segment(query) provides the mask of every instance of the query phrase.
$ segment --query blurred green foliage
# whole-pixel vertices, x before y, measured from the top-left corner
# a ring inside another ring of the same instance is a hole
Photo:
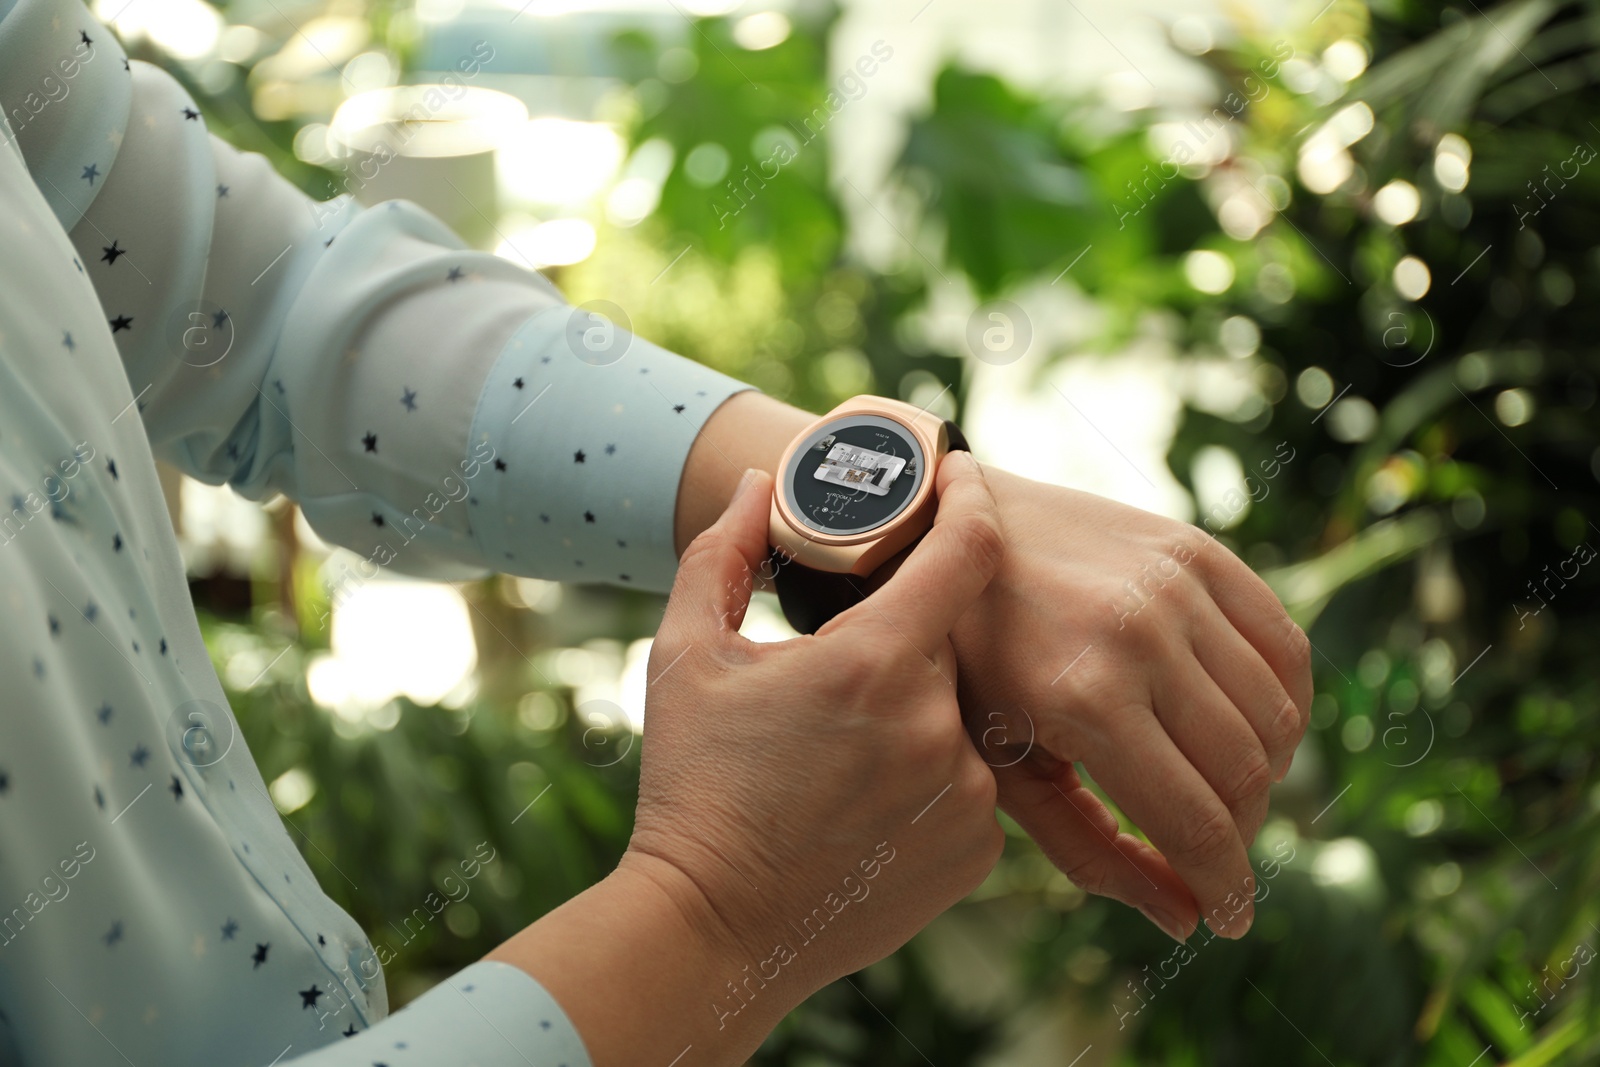
[[[1312,729],[1254,855],[1267,896],[1253,934],[1237,945],[1199,935],[1180,953],[1132,911],[1079,893],[1018,833],[988,883],[894,957],[818,994],[778,1029],[757,1059],[770,1064],[1071,1063],[1191,1064],[1572,1064],[1600,1062],[1600,988],[1588,963],[1600,938],[1600,678],[1594,670],[1599,567],[1581,561],[1599,536],[1600,379],[1600,169],[1575,160],[1594,155],[1600,4],[1519,0],[1493,7],[1337,0],[1307,25],[1277,36],[1251,30],[1201,56],[1219,88],[1251,99],[1221,126],[1225,157],[1178,168],[1152,137],[1153,110],[1111,120],[1098,100],[1042,98],[984,72],[948,67],[906,132],[893,178],[911,209],[899,266],[873,269],[849,251],[864,192],[836,177],[827,137],[803,138],[839,84],[828,57],[834,10],[800,17],[786,42],[753,54],[733,43],[725,19],[695,22],[693,74],[665,85],[654,77],[665,45],[640,30],[616,35],[615,61],[641,92],[626,131],[632,144],[664,138],[676,151],[656,212],[636,229],[604,231],[595,257],[559,277],[575,299],[602,295],[630,309],[638,331],[815,409],[861,389],[893,393],[928,377],[963,391],[966,361],[905,329],[937,281],[961,275],[980,299],[1009,294],[1064,272],[1105,311],[1093,350],[1110,351],[1157,325],[1187,362],[1240,368],[1253,385],[1246,402],[1224,411],[1204,393],[1190,394],[1168,463],[1186,487],[1203,448],[1232,450],[1261,493],[1221,538],[1267,575],[1315,641],[1318,692]],[[263,580],[250,616],[208,619],[208,639],[226,679],[232,657],[283,658],[231,698],[267,780],[298,767],[316,790],[288,819],[322,885],[396,955],[387,972],[398,1004],[606,872],[627,840],[638,758],[626,735],[590,731],[544,668],[553,650],[648,636],[660,602],[615,590],[569,589],[552,615],[513,608],[498,579],[469,587],[481,657],[478,692],[457,707],[405,707],[384,729],[345,721],[311,705],[303,668],[322,637],[279,611],[286,581],[300,594],[299,616],[315,620],[316,581],[307,562],[295,579]],[[316,195],[328,177],[292,159],[293,121],[257,121],[243,76],[199,91],[215,129],[274,158]],[[470,896],[409,943],[393,929],[482,840],[499,854]],[[1329,45],[1357,41],[1373,58],[1352,85],[1330,78]],[[767,161],[788,130],[793,158],[732,206],[730,183]],[[684,160],[701,144],[723,146],[727,179],[697,183]],[[1194,251],[1226,257],[1226,284],[1196,288]],[[415,44],[385,9],[373,24],[400,57]],[[1353,100],[1371,107],[1371,131],[1348,140],[1319,132],[1362,125]],[[660,288],[651,283],[687,243],[697,249]],[[1065,351],[1042,353],[1013,372],[1036,373]]]

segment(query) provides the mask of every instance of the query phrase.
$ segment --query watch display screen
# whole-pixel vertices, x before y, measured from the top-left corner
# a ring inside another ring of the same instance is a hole
[[[924,459],[921,448],[909,430],[889,418],[873,415],[844,416],[813,432],[796,450],[783,485],[791,511],[804,523],[817,531],[834,534],[857,534],[881,527],[902,512],[915,495],[924,475]]]

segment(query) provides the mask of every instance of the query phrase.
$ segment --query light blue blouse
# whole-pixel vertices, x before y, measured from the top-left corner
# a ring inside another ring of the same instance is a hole
[[[682,467],[699,426],[741,383],[627,335],[592,344],[604,325],[567,306],[542,277],[464,245],[415,205],[313,204],[253,157],[209,137],[201,111],[168,74],[127,58],[116,40],[77,0],[14,0],[0,22],[0,684],[0,1065],[322,1067],[588,1064],[581,1040],[547,991],[521,970],[494,962],[471,965],[389,1019],[382,971],[367,936],[320,890],[285,830],[239,733],[201,640],[153,457],[259,500],[280,491],[298,502],[318,533],[379,565],[446,578],[499,571],[665,591],[674,572],[673,511]]]

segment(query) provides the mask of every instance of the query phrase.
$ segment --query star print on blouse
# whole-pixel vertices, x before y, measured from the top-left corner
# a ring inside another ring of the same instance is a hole
[[[69,330],[63,332],[62,345],[70,351],[75,351],[76,344]]]
[[[267,961],[267,957],[270,947],[270,943],[266,944],[258,943],[255,946],[255,950],[251,957],[254,963],[253,969],[258,968]]]
[[[239,928],[239,924],[230,917],[221,928],[221,940],[233,940]]]
[[[114,459],[109,459],[108,457],[107,469],[113,479],[114,480],[118,480],[119,476]]]
[[[191,121],[195,121],[199,119],[201,113],[187,106],[181,109],[185,119]]]
[[[614,455],[616,451],[616,444],[607,444],[605,448],[605,453],[608,455]]]
[[[229,316],[225,309],[220,309],[212,315],[212,329],[221,329],[224,324],[228,322]]]
[[[369,431],[363,436],[362,441],[366,452],[371,453],[376,453],[378,440],[376,435]]]
[[[112,925],[109,931],[104,935],[103,939],[106,945],[110,947],[121,941],[123,937],[123,924],[119,921],[115,921]]]
[[[101,811],[105,811],[106,803],[105,797],[101,788],[97,785],[94,789],[93,794],[96,805]]]
[[[585,511],[584,518],[587,523],[596,523],[596,518],[592,511]]]
[[[80,35],[81,43],[92,47],[93,42],[85,30],[80,30]]]
[[[498,458],[494,460],[494,466],[497,472],[503,472],[508,469],[506,462],[502,459]]]
[[[586,462],[586,455],[584,451],[580,449],[574,453],[574,462],[581,464]]]
[[[148,760],[150,755],[149,751],[143,744],[139,744],[133,751],[130,756],[130,762],[132,766],[138,767],[142,768]]]
[[[447,276],[447,281],[453,283],[462,279],[463,275],[461,268],[458,265],[450,268],[449,272]]]
[[[113,709],[109,703],[103,703],[96,713],[98,718],[102,725],[108,725],[113,714]]]
[[[514,388],[520,390],[524,388],[524,380],[521,376],[514,380],[513,384]]]
[[[118,247],[118,241],[114,240],[112,245],[108,247],[103,247],[103,251],[102,262],[106,262],[113,265],[118,257],[126,254],[126,249],[122,249]]]
[[[303,991],[299,991],[299,995],[302,999],[302,1008],[314,1008],[317,1000],[323,993],[318,986],[314,985]]]
[[[120,315],[109,321],[113,334],[122,330],[131,330],[131,325],[134,318],[124,315]]]
[[[384,518],[381,514],[374,512],[372,515],[372,524],[377,527],[382,527],[386,525],[386,522]]]
[[[9,776],[7,772],[0,770],[0,794],[6,793],[9,789]]]
[[[100,174],[97,164],[91,164],[83,167],[81,178],[88,181],[92,187],[95,180]]]
[[[228,196],[230,187],[225,184],[218,184],[216,188],[218,197],[223,198]]]
[[[183,794],[183,789],[180,781],[176,775],[171,776],[171,783],[168,788],[170,792],[174,795],[175,801],[181,801]]]
[[[407,387],[403,387],[403,394],[400,402],[406,408],[408,412],[414,412],[417,408],[416,402],[417,392]]]
[[[59,621],[53,614],[48,616],[48,624],[50,632],[52,636],[59,636],[61,628]]]

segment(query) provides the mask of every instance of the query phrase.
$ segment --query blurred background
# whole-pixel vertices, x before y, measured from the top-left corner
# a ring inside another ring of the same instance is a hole
[[[1268,577],[1314,640],[1318,694],[1311,729],[1255,851],[1264,897],[1250,938],[1175,946],[1131,910],[1081,894],[1017,831],[988,882],[893,957],[807,1001],[768,1041],[754,1062],[774,1065],[1561,1064],[1600,1063],[1600,770],[1600,682],[1596,675],[1600,420],[1597,411],[1600,190],[1600,3],[1065,0],[527,0],[98,0],[133,54],[167,66],[196,94],[212,131],[271,160],[313,197],[413,198],[485,249],[548,272],[574,303],[597,299],[641,334],[816,411],[863,390],[897,396],[962,420],[982,459],[1205,525]],[[397,1007],[608,871],[629,837],[648,645],[663,601],[635,592],[506,578],[443,586],[392,576],[347,583],[356,558],[320,542],[285,500],[263,507],[172,474],[169,488],[209,646],[274,798],[324,886],[373,936]],[[442,914],[423,906],[460,862],[495,857]],[[773,602],[762,599],[745,627],[757,639],[787,633]]]

